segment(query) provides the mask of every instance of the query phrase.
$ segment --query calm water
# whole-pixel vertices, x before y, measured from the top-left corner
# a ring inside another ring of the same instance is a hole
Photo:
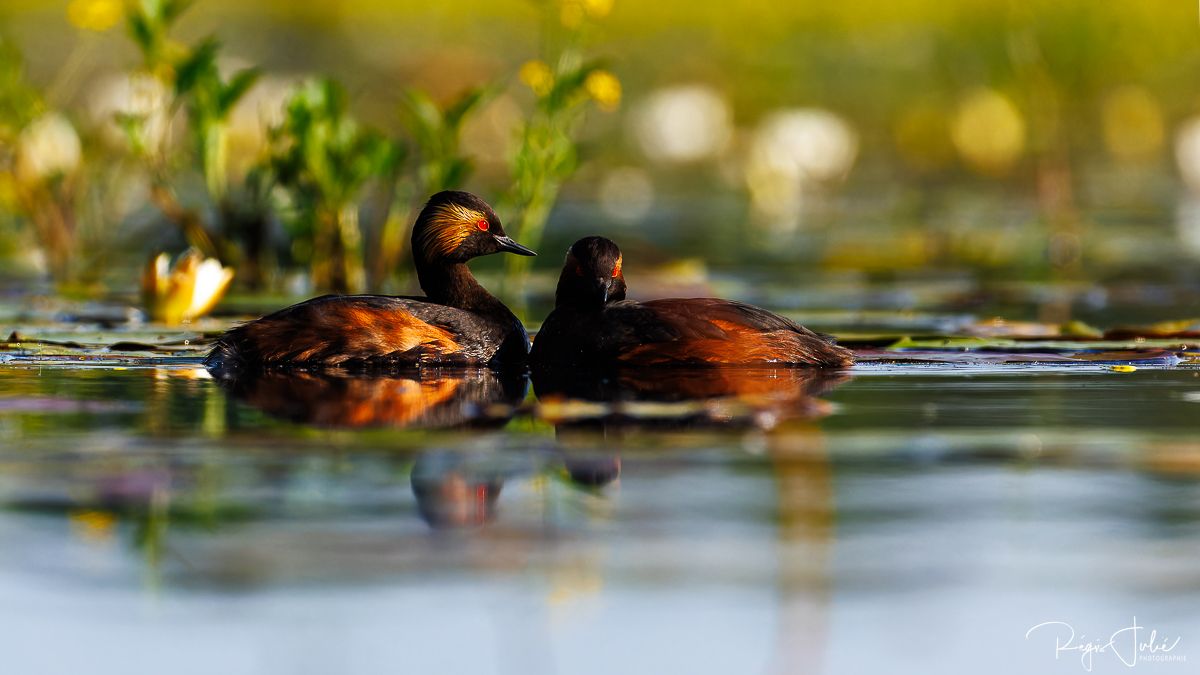
[[[1200,655],[1200,369],[1149,362],[1126,374],[1101,364],[867,363],[846,374],[817,376],[797,371],[637,374],[599,384],[574,378],[502,378],[472,371],[371,379],[304,376],[220,385],[198,369],[195,358],[88,360],[72,366],[10,356],[0,371],[0,642],[5,673],[869,673],[1084,673],[1079,652],[1054,653],[1063,626],[1026,631],[1042,621],[1067,621],[1090,642],[1136,622],[1179,645],[1168,654],[1188,661],[1139,661],[1136,668],[1163,673],[1195,672]],[[1093,672],[1127,672],[1111,651],[1094,655]]]

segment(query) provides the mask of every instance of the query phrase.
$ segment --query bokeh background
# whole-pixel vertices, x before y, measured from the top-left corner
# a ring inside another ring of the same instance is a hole
[[[1181,635],[1180,662],[1144,665],[1165,675],[1195,671],[1200,623],[1200,445],[1196,433],[1200,272],[1200,6],[1183,0],[845,0],[838,2],[671,0],[319,0],[0,0],[0,340],[0,528],[0,671],[11,673],[586,672],[1066,673],[1081,667],[1028,627],[1058,618],[1099,637],[1137,620],[1166,640]],[[237,322],[326,290],[415,291],[405,238],[416,209],[430,192],[455,185],[483,194],[537,259],[492,255],[471,266],[534,330],[548,310],[563,251],[578,235],[604,233],[621,243],[633,298],[710,295],[752,301],[835,336],[860,356],[851,373],[758,370],[633,372],[615,382],[566,377],[584,396],[485,371],[393,373],[375,379],[293,372],[222,383],[199,366],[212,337]],[[1098,653],[1095,674],[1130,670]]]
[[[665,279],[685,286],[729,271],[742,280],[774,275],[789,284],[845,288],[936,279],[1057,284],[1145,282],[1196,285],[1200,240],[1200,27],[1194,3],[1163,0],[1117,3],[1060,0],[943,2],[906,0],[817,3],[572,0],[501,0],[309,2],[204,0],[184,9],[169,0],[0,1],[0,254],[6,279],[53,281],[60,292],[91,297],[135,292],[145,259],[195,246],[235,272],[230,298],[303,295],[327,288],[410,290],[405,229],[425,193],[458,184],[494,202],[512,233],[543,250],[530,275],[517,263],[503,273],[505,298],[521,306],[525,294],[547,294],[564,248],[579,235],[604,232],[626,247],[634,270],[666,270]],[[213,35],[221,45],[203,54],[216,70],[216,94],[180,85],[180,72]],[[327,77],[333,93],[308,85],[308,111],[329,124],[305,131],[285,110],[297,86]],[[128,17],[165,12],[161,44],[139,44]],[[340,274],[319,258],[332,242],[352,259]],[[255,68],[225,108],[207,102]],[[331,157],[370,158],[316,176]],[[477,89],[480,95],[455,118],[452,108]],[[499,275],[503,260],[484,260],[478,268]]]

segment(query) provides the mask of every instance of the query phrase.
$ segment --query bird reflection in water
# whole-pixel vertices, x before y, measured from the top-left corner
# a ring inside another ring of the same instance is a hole
[[[642,430],[735,429],[769,429],[790,420],[809,420],[827,415],[831,405],[817,398],[850,377],[845,371],[787,368],[666,368],[632,370],[604,373],[538,371],[533,374],[539,417],[556,425],[558,459],[554,461],[576,487],[597,491],[619,480],[622,469],[620,450],[622,435]],[[222,383],[236,399],[276,417],[327,428],[499,428],[516,415],[529,383],[525,374],[509,375],[487,370],[421,372],[375,376],[325,372],[267,372]],[[539,473],[539,467],[525,466],[516,471],[511,462],[492,454],[429,449],[417,455],[409,478],[420,518],[435,529],[482,526],[494,520],[503,483],[518,474]]]
[[[790,368],[641,368],[591,374],[555,369],[535,369],[532,378],[541,416],[555,425],[565,470],[574,484],[597,489],[615,481],[622,471],[619,450],[622,435],[644,429],[685,431],[691,429],[724,430],[771,429],[784,422],[813,420],[829,414],[833,406],[818,398],[851,377],[843,370]]]
[[[819,397],[850,378],[849,372],[841,370],[790,368],[643,368],[612,371],[592,376],[573,371],[548,369],[534,371],[532,380],[543,415],[558,425],[573,427],[645,427],[686,429],[700,427],[769,429],[784,421],[816,419],[830,413],[831,405]]]
[[[621,460],[619,456],[611,452],[603,453],[583,453],[567,451],[563,453],[563,464],[569,478],[575,485],[588,488],[601,488],[619,479],[621,468]]]
[[[490,370],[435,370],[373,375],[333,371],[307,372],[265,372],[220,381],[235,398],[274,417],[325,428],[362,428],[381,427],[435,429],[475,428],[500,428],[514,416],[528,389],[528,377],[523,373],[509,373]],[[503,472],[464,453],[433,450],[418,454],[413,465],[410,480],[420,518],[435,529],[480,526],[493,519],[504,478]]]
[[[822,664],[829,635],[831,584],[830,562],[834,538],[834,504],[833,473],[823,432],[812,421],[830,414],[832,405],[818,398],[849,379],[847,371],[820,369],[761,369],[757,368],[649,369],[614,371],[603,377],[583,377],[578,373],[534,372],[532,378],[541,416],[554,423],[563,463],[573,482],[594,487],[614,483],[621,472],[621,447],[641,430],[670,431],[774,430],[761,443],[775,490],[779,607],[770,672],[804,672]],[[631,447],[645,447],[634,440]]]
[[[497,501],[504,482],[503,472],[485,463],[473,462],[471,457],[463,453],[431,451],[420,454],[411,472],[411,484],[420,517],[432,528],[441,529],[484,526],[495,517]]]
[[[221,381],[234,397],[270,415],[295,422],[330,428],[352,428],[383,427],[444,429],[448,428],[501,426],[513,416],[527,389],[526,375],[480,369],[453,371],[413,371],[405,373],[367,376],[348,372],[264,372]]]

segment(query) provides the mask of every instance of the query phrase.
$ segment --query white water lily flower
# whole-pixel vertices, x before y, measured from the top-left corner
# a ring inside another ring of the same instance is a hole
[[[118,120],[119,116],[129,116],[140,120],[140,135],[149,148],[160,148],[166,141],[171,129],[170,118],[170,106],[172,95],[169,89],[155,77],[142,73],[129,74],[114,74],[98,78],[90,88],[88,95],[88,109],[92,122],[98,126],[106,140],[115,145],[122,145],[129,141]]]
[[[195,319],[209,312],[225,294],[234,276],[233,268],[224,267],[217,259],[205,258],[196,250],[190,249],[179,256],[174,265],[170,265],[168,253],[161,253],[149,262],[143,274],[143,294],[147,310],[152,319],[170,324],[175,324]]]
[[[71,123],[61,113],[51,112],[31,122],[21,133],[17,141],[16,174],[20,181],[27,184],[38,184],[56,177],[73,173],[80,165],[82,149],[79,137]]]

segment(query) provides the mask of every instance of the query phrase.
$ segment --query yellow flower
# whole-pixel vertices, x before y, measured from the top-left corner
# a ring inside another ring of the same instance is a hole
[[[608,15],[613,8],[614,0],[562,0],[560,7],[560,20],[563,26],[570,29],[578,29],[583,23],[585,18],[600,19]]]
[[[598,19],[607,16],[611,11],[614,4],[614,0],[582,0],[582,5],[584,10],[590,17]]]
[[[67,7],[67,16],[71,24],[80,29],[101,32],[109,30],[119,22],[124,12],[124,3],[120,0],[71,0]]]
[[[968,166],[980,174],[995,176],[1003,175],[1013,167],[1020,158],[1026,146],[1026,123],[1020,111],[1009,97],[993,89],[978,89],[967,96],[960,104],[952,120],[950,130],[953,143]]]
[[[169,256],[165,253],[159,254],[148,263],[144,271],[142,281],[144,302],[152,319],[170,324],[177,324],[197,318],[209,312],[223,296],[232,280],[234,273],[231,268],[223,267],[217,259],[206,259],[197,250],[189,249],[178,258],[173,266],[169,264]]]
[[[588,75],[584,83],[584,87],[589,96],[594,100],[601,109],[610,112],[616,110],[620,103],[622,94],[621,84],[617,77],[607,70],[595,70]]]
[[[554,76],[549,66],[541,60],[531,60],[522,65],[519,71],[519,78],[524,83],[538,96],[545,96],[552,90],[554,83]]]

